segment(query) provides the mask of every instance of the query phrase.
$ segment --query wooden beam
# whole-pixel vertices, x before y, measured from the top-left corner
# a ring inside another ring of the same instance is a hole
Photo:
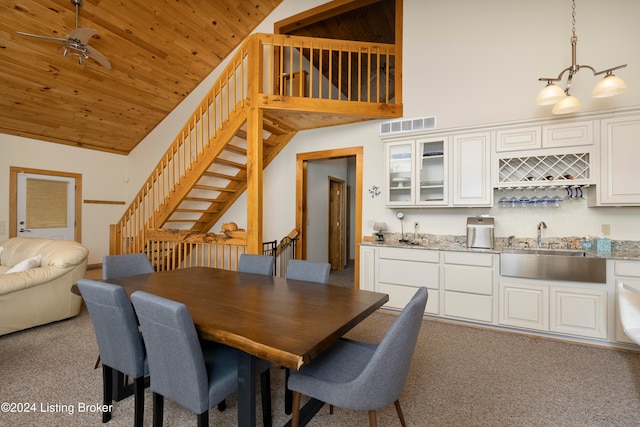
[[[274,34],[287,34],[292,31],[300,29],[312,24],[325,20],[380,1],[381,0],[333,0],[335,1],[321,5],[275,23],[274,26]]]

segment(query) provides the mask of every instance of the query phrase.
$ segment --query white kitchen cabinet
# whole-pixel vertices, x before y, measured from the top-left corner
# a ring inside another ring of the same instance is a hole
[[[480,133],[454,135],[452,139],[453,151],[453,170],[452,177],[453,206],[493,206],[493,191],[491,183],[491,132],[482,132]]]
[[[420,286],[427,286],[429,295],[424,313],[435,315],[440,315],[440,260],[440,253],[436,251],[414,249],[392,248],[378,248],[376,275],[376,291],[389,294],[389,302],[383,307],[402,310]]]
[[[443,316],[490,323],[493,322],[493,289],[495,256],[491,254],[464,252],[444,252],[443,280],[444,298]]]
[[[638,167],[640,132],[640,115],[631,115],[600,120],[600,180],[595,189],[590,189],[588,196],[589,206],[640,206],[640,167]]]
[[[536,283],[532,282],[518,282],[506,280],[500,280],[499,287],[499,324],[541,331],[548,331],[568,335],[574,335],[592,338],[607,339],[607,291],[590,288],[559,286],[554,286],[549,282]]]
[[[500,129],[496,130],[496,152],[539,149],[542,145],[541,132],[541,126],[531,126],[529,127],[524,127]]]
[[[417,139],[416,144],[416,205],[425,206],[446,206],[449,202],[449,138],[445,137],[437,137],[439,138]]]
[[[406,138],[385,143],[386,180],[385,199],[387,207],[423,207],[492,206],[493,198],[491,179],[491,132],[483,132],[467,134],[440,135]]]
[[[370,291],[375,291],[375,249],[370,246],[360,246],[359,271],[359,283],[360,289]]]
[[[503,325],[519,327],[543,331],[549,331],[549,287],[545,285],[540,285],[517,283],[506,281],[500,281],[499,286],[499,323]]]
[[[616,304],[615,302],[616,311],[615,320],[616,318],[615,336],[615,340],[621,342],[632,344],[636,343],[626,335],[623,329],[620,321],[620,317],[618,301],[618,285],[621,283],[626,283],[628,282],[640,285],[640,262],[635,261],[617,260],[613,262],[613,267],[615,280]]]
[[[588,121],[582,121],[553,124],[542,126],[542,148],[554,148],[587,145],[594,145],[593,130],[593,121]]]
[[[385,155],[386,161],[385,172],[386,178],[385,199],[387,206],[405,206],[415,204],[415,177],[414,166],[415,162],[414,157],[415,144],[413,140],[404,141],[389,143],[385,145]]]
[[[551,286],[550,291],[550,331],[559,333],[606,339],[607,335],[607,290],[601,290],[562,287]]]

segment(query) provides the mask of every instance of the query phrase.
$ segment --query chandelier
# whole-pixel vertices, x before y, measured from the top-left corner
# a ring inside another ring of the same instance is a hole
[[[620,94],[627,90],[627,86],[623,80],[613,74],[613,71],[626,67],[626,64],[599,71],[588,65],[580,65],[576,64],[576,58],[577,40],[575,24],[575,0],[572,0],[572,36],[570,40],[572,52],[572,65],[561,71],[557,78],[539,78],[538,81],[546,81],[547,84],[538,95],[536,99],[537,105],[553,105],[552,114],[566,114],[578,111],[582,107],[577,98],[570,94],[570,90],[573,76],[582,68],[587,68],[591,70],[595,76],[605,74],[604,78],[595,86],[592,92],[592,97],[597,98],[601,98],[608,97]],[[566,87],[564,90],[553,82],[561,82],[565,73],[568,73]]]

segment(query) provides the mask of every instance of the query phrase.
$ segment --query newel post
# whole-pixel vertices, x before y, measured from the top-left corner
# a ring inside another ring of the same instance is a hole
[[[263,139],[262,135],[263,121],[263,113],[258,104],[259,97],[262,87],[262,63],[262,51],[259,37],[254,37],[249,46],[248,67],[247,120],[247,253],[260,254],[262,246],[263,198]]]

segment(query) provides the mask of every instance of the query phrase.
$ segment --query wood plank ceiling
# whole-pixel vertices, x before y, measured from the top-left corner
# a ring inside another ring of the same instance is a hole
[[[0,133],[15,135],[80,147],[123,154],[127,154],[219,64],[283,0],[166,0],[160,1],[138,0],[83,0],[78,25],[96,29],[99,34],[91,39],[90,45],[104,55],[113,65],[109,71],[90,58],[80,65],[76,57],[62,55],[62,45],[17,34],[16,31],[63,38],[75,28],[75,7],[70,0],[8,0],[0,3]]]
[[[70,0],[3,0],[0,4],[0,133],[14,135],[126,155],[199,84],[267,16],[280,4],[283,0],[82,0],[78,26],[96,29],[99,33],[90,40],[90,45],[111,61],[112,69],[108,70],[89,58],[80,66],[76,57],[62,55],[62,45],[20,35],[16,31],[63,38],[75,28],[75,7]],[[276,24],[276,33],[375,42],[394,43],[395,2],[400,0],[335,0],[329,4]]]

